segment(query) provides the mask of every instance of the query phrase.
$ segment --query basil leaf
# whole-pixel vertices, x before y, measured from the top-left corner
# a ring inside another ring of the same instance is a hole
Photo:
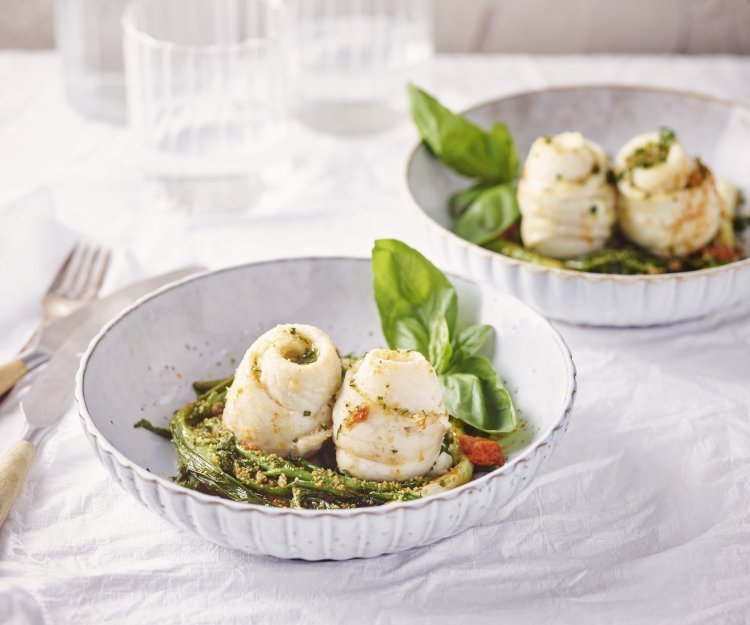
[[[446,319],[443,315],[436,316],[431,325],[427,358],[433,366],[437,373],[441,373],[447,369],[450,364],[453,353],[450,333]]]
[[[393,335],[393,345],[389,344],[392,347],[397,346],[402,349],[417,351],[423,354],[427,353],[430,343],[430,336],[422,323],[419,319],[412,317],[404,317],[394,320],[392,331]]]
[[[482,381],[477,376],[466,373],[453,373],[439,376],[439,381],[442,388],[447,410],[449,414],[479,429],[484,429],[480,427],[490,421]]]
[[[457,217],[461,215],[478,197],[482,192],[492,187],[491,183],[480,183],[472,187],[457,192],[450,196],[448,205],[452,216]]]
[[[459,332],[453,348],[454,360],[458,362],[474,355],[481,350],[493,332],[493,328],[488,325],[483,325],[475,324],[467,327]]]
[[[436,317],[443,316],[448,324],[448,330],[451,337],[454,332],[458,309],[457,302],[457,296],[454,288],[449,281],[449,288],[436,288],[430,295],[424,305],[419,306],[417,310],[424,326],[430,329]]]
[[[489,133],[490,143],[489,143],[492,154],[493,161],[498,164],[498,168],[503,171],[508,173],[497,181],[503,183],[514,181],[518,175],[519,165],[519,155],[512,135],[506,125],[500,122],[496,122],[490,129]]]
[[[454,331],[457,315],[457,298],[455,290],[443,273],[418,252],[400,241],[390,239],[376,240],[372,255],[375,300],[380,314],[382,331],[390,348],[414,349],[415,342],[423,347],[419,351],[428,358],[429,337],[431,333],[433,320],[440,315],[444,317],[449,335]],[[417,330],[413,321],[397,323],[405,318],[416,320],[421,324],[423,330]],[[412,342],[403,342],[406,336],[412,336]]]
[[[410,84],[408,90],[412,117],[421,137],[439,160],[459,174],[468,177],[496,183],[510,182],[516,178],[518,166],[518,158],[516,149],[510,134],[502,124],[496,124],[488,133],[475,124],[445,108],[434,98],[425,92]]]
[[[482,245],[496,238],[520,219],[515,187],[511,184],[505,184],[484,190],[455,221],[455,230],[458,235],[471,242]]]
[[[446,377],[462,376],[458,379],[464,380],[466,375],[475,377],[481,382],[482,394],[485,402],[484,409],[474,413],[468,412],[471,407],[476,411],[475,402],[469,404],[466,400],[466,392],[463,388],[459,397],[445,397],[447,404],[455,405],[455,409],[460,412],[451,412],[454,416],[484,432],[508,432],[514,430],[517,424],[517,416],[509,393],[503,386],[501,381],[491,362],[485,356],[473,356],[455,364]]]

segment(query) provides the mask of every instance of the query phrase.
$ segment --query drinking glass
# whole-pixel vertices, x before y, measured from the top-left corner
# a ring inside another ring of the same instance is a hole
[[[71,105],[82,114],[101,120],[121,123],[125,121],[126,114],[121,25],[123,11],[130,0],[55,0],[55,27],[57,44],[61,54],[65,78],[66,94]]]
[[[195,198],[227,197],[227,192],[219,190],[223,180],[243,190],[246,181],[279,152],[284,142],[287,99],[287,13],[282,0],[138,0],[128,7],[123,18],[129,127],[140,148],[140,161],[147,171],[174,185],[181,181],[180,200],[189,203],[190,185],[196,186]]]
[[[290,0],[292,28],[292,84],[295,115],[306,124],[322,130],[337,133],[364,133],[382,130],[402,120],[406,109],[406,84],[434,54],[432,23],[432,0]]]

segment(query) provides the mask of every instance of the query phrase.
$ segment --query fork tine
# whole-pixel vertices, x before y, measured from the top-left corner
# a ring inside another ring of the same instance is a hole
[[[90,271],[88,273],[88,280],[80,296],[81,298],[86,300],[94,298],[100,290],[108,269],[111,256],[109,250],[101,248],[96,248],[96,252],[92,264]]]
[[[76,243],[70,251],[54,278],[47,291],[48,294],[56,293],[60,288],[66,276],[72,261],[77,252],[79,246]]]
[[[76,279],[72,296],[76,299],[82,299],[84,295],[87,291],[90,283],[93,270],[96,265],[100,249],[96,246],[87,248],[86,253],[82,260],[81,267]]]
[[[64,284],[61,296],[71,299],[78,299],[83,288],[90,268],[93,251],[89,246],[83,246],[80,252],[71,264],[72,266],[68,276],[69,278]]]

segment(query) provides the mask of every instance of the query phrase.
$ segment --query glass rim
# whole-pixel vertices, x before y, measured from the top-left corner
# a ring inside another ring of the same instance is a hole
[[[276,43],[283,39],[284,33],[280,30],[267,37],[248,37],[238,42],[201,45],[178,43],[158,38],[136,27],[134,15],[136,11],[144,6],[158,2],[163,0],[137,0],[127,5],[120,21],[124,39],[133,39],[140,45],[156,49],[203,53],[211,54],[258,48]],[[288,17],[288,8],[283,0],[251,0],[265,5],[280,16],[282,21]]]

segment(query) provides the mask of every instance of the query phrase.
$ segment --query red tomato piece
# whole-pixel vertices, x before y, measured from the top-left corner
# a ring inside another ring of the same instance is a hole
[[[498,442],[487,438],[467,435],[459,435],[459,441],[460,449],[469,459],[474,465],[481,466],[502,466],[505,462],[505,458],[501,448]]]

